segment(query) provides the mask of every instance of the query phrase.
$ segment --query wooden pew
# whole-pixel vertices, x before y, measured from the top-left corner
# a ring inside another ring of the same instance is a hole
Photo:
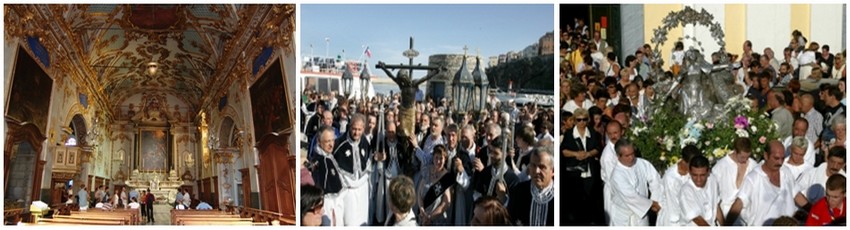
[[[71,211],[71,216],[97,216],[120,217],[126,217],[129,225],[138,225],[140,222],[140,211],[137,209],[116,209],[109,211],[110,210],[94,209],[90,209],[86,211]]]
[[[253,222],[247,221],[182,221],[181,220],[180,225],[223,225],[242,226],[255,226]]]
[[[53,216],[53,220],[83,220],[106,221],[121,221],[121,225],[130,225],[131,221],[129,216],[119,216],[97,215],[74,215],[70,216],[60,215]]]
[[[124,221],[120,220],[91,220],[69,219],[50,219],[44,218],[46,219],[41,219],[38,225],[123,225]]]

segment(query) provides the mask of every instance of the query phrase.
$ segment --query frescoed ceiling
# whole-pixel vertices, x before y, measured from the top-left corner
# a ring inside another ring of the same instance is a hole
[[[72,5],[6,5],[5,9],[6,36],[25,37],[39,37],[50,54],[53,64],[50,68],[59,68],[71,75],[78,84],[88,86],[88,91],[93,93],[94,101],[112,106],[117,105],[129,96],[148,91],[164,91],[187,101],[196,110],[211,103],[224,92],[229,85],[239,78],[253,78],[250,65],[265,47],[282,48],[292,53],[292,35],[294,31],[295,5],[160,5],[148,4],[138,5],[120,4]],[[152,75],[146,71],[150,62],[157,63],[157,73]]]

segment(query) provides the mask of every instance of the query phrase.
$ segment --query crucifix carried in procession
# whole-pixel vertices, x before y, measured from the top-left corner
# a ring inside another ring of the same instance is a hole
[[[410,37],[410,45],[409,49],[403,52],[403,55],[409,59],[409,65],[388,65],[383,62],[378,62],[375,67],[382,69],[387,75],[391,79],[399,86],[401,97],[401,103],[398,116],[401,123],[402,129],[399,135],[405,137],[414,135],[415,115],[415,99],[416,93],[420,84],[447,70],[446,66],[431,66],[413,65],[413,59],[419,55],[419,52],[413,49],[413,37]],[[429,70],[428,75],[420,79],[414,80],[411,73],[414,70]],[[396,75],[392,75],[392,70],[400,69]]]

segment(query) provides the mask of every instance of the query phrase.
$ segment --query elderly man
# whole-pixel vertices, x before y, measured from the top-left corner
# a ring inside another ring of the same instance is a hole
[[[607,124],[605,133],[606,137],[606,144],[603,150],[600,158],[601,170],[600,169],[601,178],[604,182],[603,193],[603,201],[604,203],[603,208],[606,213],[610,211],[612,204],[611,196],[613,192],[611,183],[610,176],[617,163],[617,155],[615,149],[615,144],[624,134],[623,128],[618,121],[612,121]]]
[[[720,195],[720,207],[723,214],[727,213],[735,201],[737,194],[743,183],[745,178],[758,164],[750,157],[751,153],[751,143],[749,138],[744,138],[738,137],[733,143],[733,152],[722,158],[718,161],[712,169],[712,177],[716,179]],[[740,225],[744,222],[737,222],[736,225]]]
[[[451,212],[454,217],[453,222],[455,226],[467,225],[472,211],[472,193],[469,188],[473,171],[471,156],[464,148],[460,147],[460,132],[459,128],[455,123],[448,126],[446,131],[447,135],[448,169],[455,177],[456,183],[454,187],[453,196],[451,203],[453,207]]]
[[[725,219],[726,225],[731,225],[737,220],[740,215],[748,226],[759,226],[772,225],[773,221],[782,216],[792,216],[797,209],[793,199],[797,193],[794,179],[788,169],[782,167],[784,159],[784,149],[780,141],[772,141],[768,144],[765,156],[765,162],[748,174],[742,184],[735,201],[729,211]]]
[[[312,171],[312,176],[316,186],[324,192],[323,199],[326,208],[322,212],[323,218],[329,219],[330,225],[343,224],[344,209],[342,198],[345,194],[345,192],[341,178],[338,164],[331,153],[332,153],[335,143],[334,132],[331,127],[325,127],[320,130],[318,134],[319,139],[318,144],[315,150],[316,154],[315,167]]]
[[[679,190],[681,191],[675,197],[678,201],[681,217],[678,222],[685,226],[717,226],[723,222],[723,216],[718,205],[720,197],[717,184],[710,175],[708,158],[699,155],[692,158],[689,163],[688,169],[688,173],[690,177],[683,186]]]
[[[663,197],[663,185],[657,172],[650,162],[641,158],[635,157],[635,147],[631,142],[625,139],[620,139],[615,145],[615,149],[617,153],[618,163],[612,173],[610,183],[613,191],[611,208],[609,212],[611,218],[610,223],[611,226],[649,226],[649,219],[647,214],[649,211],[658,212],[662,208],[659,203]]]
[[[767,102],[768,110],[770,110],[771,118],[778,126],[777,133],[779,137],[783,139],[791,136],[792,132],[793,117],[789,111],[785,107],[785,99],[783,94],[781,91],[773,90],[768,93]]]
[[[340,131],[333,127],[333,120],[334,118],[332,112],[328,110],[324,110],[321,114],[320,118],[320,123],[316,130],[316,134],[314,134],[310,140],[310,147],[308,150],[308,159],[312,159],[314,156],[314,151],[316,147],[319,137],[318,133],[318,129],[325,127],[330,127],[333,129],[334,139],[340,135]]]
[[[802,207],[808,211],[809,206],[821,199],[826,193],[825,189],[828,178],[837,174],[845,175],[846,155],[846,149],[843,147],[833,147],[829,152],[826,162],[821,164],[816,168],[811,168],[804,172],[796,181],[800,193],[796,194],[795,201],[797,205]]]
[[[359,208],[368,207],[369,197],[370,197],[368,184],[372,167],[371,160],[372,154],[370,146],[363,136],[365,130],[366,118],[360,114],[354,114],[351,118],[350,129],[346,134],[336,140],[335,147],[333,155],[338,164],[342,182],[347,192],[343,198],[343,202],[346,207]],[[364,211],[348,210],[344,213],[344,226],[362,226],[368,224],[368,212]]]
[[[445,122],[444,122],[443,118],[437,117],[433,117],[431,125],[430,133],[422,142],[422,148],[416,148],[416,155],[421,162],[421,168],[425,168],[431,164],[433,148],[438,145],[445,145],[446,143],[444,136],[442,134]],[[416,147],[419,147],[417,143],[414,143]]]
[[[531,176],[531,180],[517,184],[510,192],[510,197],[507,208],[514,224],[520,226],[554,226],[554,158],[553,154],[554,150],[551,146],[543,147],[531,152],[531,157],[527,172]]]
[[[809,125],[806,134],[807,139],[811,141],[817,141],[823,129],[823,115],[814,108],[814,97],[810,93],[805,93],[800,96],[801,111],[803,112],[803,116],[806,120]]]

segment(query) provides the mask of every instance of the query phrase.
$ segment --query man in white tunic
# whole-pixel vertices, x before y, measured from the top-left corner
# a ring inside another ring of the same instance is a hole
[[[668,167],[662,178],[662,182],[664,186],[664,198],[661,203],[662,207],[666,207],[659,212],[656,224],[658,226],[682,226],[680,205],[677,198],[682,187],[689,179],[689,162],[693,157],[702,155],[699,149],[694,145],[687,145],[682,150],[682,158],[677,162],[676,167]]]
[[[757,163],[750,157],[751,153],[751,143],[749,139],[738,137],[733,143],[734,152],[731,153],[719,160],[712,169],[712,176],[718,184],[720,196],[720,207],[724,215],[728,212],[735,200],[739,189],[744,180],[745,176],[757,166]],[[743,223],[739,221],[735,225],[742,225]]]
[[[680,224],[687,226],[716,226],[723,222],[721,213],[718,205],[720,198],[717,188],[717,184],[710,175],[709,170],[709,162],[707,158],[703,156],[696,156],[689,161],[689,178],[681,188],[680,193],[676,196],[681,213]]]
[[[623,129],[620,123],[616,121],[611,121],[606,127],[606,145],[604,148],[600,158],[601,170],[601,178],[605,183],[603,190],[604,209],[606,213],[610,213],[612,188],[610,176],[617,163],[617,155],[615,149],[615,144],[622,136],[624,134]],[[610,216],[609,214],[608,220],[610,223]]]
[[[809,126],[809,122],[803,117],[795,119],[792,129],[792,135],[785,139],[783,143],[786,149],[786,155],[790,155],[792,142],[795,137],[803,137],[807,141],[807,145],[804,149],[804,163],[809,166],[814,167],[816,154],[814,148],[814,140],[807,138],[807,131]]]
[[[363,226],[368,224],[368,210],[370,198],[369,178],[372,170],[371,155],[371,147],[363,136],[365,128],[365,117],[360,114],[354,114],[351,118],[350,129],[346,134],[336,140],[335,149],[333,153],[335,159],[338,164],[340,174],[343,186],[347,192],[343,198],[344,208],[345,209],[343,218],[345,226]]]
[[[796,181],[799,193],[796,195],[795,200],[798,206],[802,207],[809,211],[809,207],[825,196],[826,191],[825,188],[827,179],[834,174],[846,175],[845,169],[846,157],[846,149],[843,147],[833,147],[829,152],[826,162],[823,163],[816,168],[811,168],[802,173]]]
[[[791,176],[791,172],[786,168],[782,167],[784,155],[784,149],[781,142],[777,141],[771,141],[767,147],[765,162],[748,174],[738,193],[737,198],[730,209],[725,219],[726,225],[732,225],[740,216],[748,226],[767,226],[772,225],[773,221],[782,216],[792,216],[797,209],[794,200],[797,191],[794,180]]]
[[[625,139],[620,139],[615,145],[618,157],[618,163],[612,173],[611,177],[612,191],[613,189],[611,210],[610,211],[610,226],[648,226],[649,223],[648,216],[649,211],[657,212],[661,210],[659,202],[663,196],[663,185],[661,184],[660,177],[655,169],[650,162],[635,156],[635,149],[632,143]],[[650,192],[653,194],[650,198]]]
[[[801,174],[808,169],[813,168],[813,165],[807,164],[804,160],[807,148],[809,143],[804,136],[797,136],[799,137],[794,137],[791,145],[788,149],[791,154],[785,158],[784,163],[782,167],[788,169],[792,173],[792,177],[796,181]]]

